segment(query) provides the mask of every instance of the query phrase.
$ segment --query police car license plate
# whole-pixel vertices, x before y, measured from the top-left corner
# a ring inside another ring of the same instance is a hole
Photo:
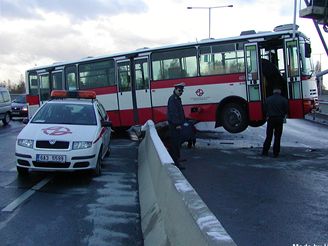
[[[36,160],[42,162],[55,162],[64,163],[66,160],[66,156],[64,155],[53,155],[41,154],[37,154],[36,156]]]

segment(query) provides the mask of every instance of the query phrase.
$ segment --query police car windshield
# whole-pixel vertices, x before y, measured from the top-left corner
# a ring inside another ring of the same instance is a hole
[[[48,103],[42,107],[36,114],[33,118],[31,122],[33,123],[48,124],[60,124],[81,125],[97,125],[96,117],[93,105],[74,104],[74,103],[70,104],[56,103]]]

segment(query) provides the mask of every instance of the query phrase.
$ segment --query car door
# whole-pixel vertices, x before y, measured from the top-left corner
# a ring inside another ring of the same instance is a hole
[[[111,128],[109,127],[103,127],[102,132],[103,130],[105,131],[103,135],[102,136],[103,149],[102,150],[102,156],[104,156],[109,149],[111,133]],[[102,122],[103,121],[107,121],[109,120],[107,114],[107,113],[104,108],[102,104],[98,103],[97,106],[97,110],[100,116]]]

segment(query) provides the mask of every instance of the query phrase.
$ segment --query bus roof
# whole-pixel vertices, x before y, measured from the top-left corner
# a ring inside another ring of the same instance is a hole
[[[178,49],[184,47],[202,45],[206,44],[219,43],[225,43],[233,41],[238,42],[246,41],[251,42],[261,41],[271,37],[277,36],[278,37],[285,35],[292,36],[293,34],[292,24],[290,24],[277,26],[273,31],[258,32],[257,34],[254,30],[244,32],[239,36],[225,38],[215,39],[214,38],[208,39],[209,38],[198,41],[178,44],[173,44],[151,48],[146,47],[131,51],[125,52],[115,53],[107,55],[103,55],[94,57],[90,56],[80,59],[69,61],[57,62],[48,65],[35,67],[27,70],[27,72],[41,70],[49,68],[59,68],[64,66],[78,63],[91,61],[98,60],[102,60],[110,58],[116,59],[125,56],[126,58],[139,54],[148,54],[155,51],[159,51],[167,49]],[[297,36],[301,36],[308,39],[303,33],[297,30],[298,26],[297,27],[294,34]]]

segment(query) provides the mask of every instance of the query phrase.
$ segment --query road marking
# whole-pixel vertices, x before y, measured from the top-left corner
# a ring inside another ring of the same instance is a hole
[[[11,212],[17,208],[20,205],[37,191],[39,190],[47,184],[52,178],[53,177],[49,177],[42,180],[38,183],[32,187],[32,188],[25,192],[12,202],[0,211],[5,212]]]

